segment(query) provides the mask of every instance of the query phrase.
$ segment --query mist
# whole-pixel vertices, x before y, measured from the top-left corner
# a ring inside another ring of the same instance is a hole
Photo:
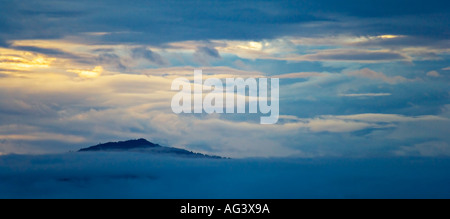
[[[168,156],[158,156],[136,153],[68,153],[66,154],[40,155],[8,155],[0,156],[0,198],[158,198],[167,199],[178,198],[185,199],[230,198],[234,199],[261,198],[433,198],[450,198],[450,176],[448,172],[450,165],[450,158],[405,158],[339,159],[197,159]]]

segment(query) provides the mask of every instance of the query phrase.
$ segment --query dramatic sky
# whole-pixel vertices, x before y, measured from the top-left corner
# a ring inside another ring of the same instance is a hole
[[[0,154],[19,153],[28,154],[66,152],[102,142],[142,138],[161,144],[212,154],[234,157],[366,157],[389,156],[450,156],[450,1],[436,0],[358,0],[270,1],[266,0],[240,1],[146,1],[100,0],[96,1],[42,0],[0,0]],[[280,121],[274,125],[259,125],[259,115],[208,115],[174,114],[170,108],[171,98],[175,93],[170,90],[173,79],[180,77],[193,77],[193,69],[203,69],[204,74],[215,78],[238,77],[280,77]]]

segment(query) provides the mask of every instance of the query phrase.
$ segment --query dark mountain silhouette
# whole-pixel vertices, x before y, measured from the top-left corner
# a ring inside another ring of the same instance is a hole
[[[184,157],[199,158],[205,158],[222,159],[222,157],[216,156],[207,155],[193,152],[182,149],[175,148],[171,147],[166,147],[150,142],[145,139],[139,139],[137,140],[133,140],[118,142],[111,142],[103,144],[100,144],[86,148],[81,149],[77,152],[138,152],[154,154],[168,154],[180,156]]]

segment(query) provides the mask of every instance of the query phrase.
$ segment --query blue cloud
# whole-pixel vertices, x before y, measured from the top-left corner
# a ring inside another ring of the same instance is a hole
[[[220,54],[219,53],[215,48],[205,47],[200,47],[198,48],[197,48],[196,52],[201,53],[199,54],[204,54],[211,57],[216,58],[221,58]]]
[[[328,34],[376,35],[385,34],[400,34],[432,38],[447,39],[448,13],[450,7],[449,3],[435,0],[429,1],[425,4],[421,1],[367,1],[363,4],[355,0],[348,0],[337,2],[331,0],[309,1],[251,1],[239,2],[205,1],[186,2],[174,1],[142,1],[131,4],[120,1],[98,1],[94,2],[82,1],[61,1],[57,3],[46,0],[29,4],[20,4],[16,1],[2,1],[0,24],[2,32],[9,29],[8,33],[3,33],[8,40],[34,38],[55,38],[89,32],[111,32],[112,34],[101,37],[101,41],[130,42],[145,44],[157,44],[185,40],[238,39],[254,40],[275,38],[285,36],[310,36]],[[440,17],[438,23],[435,17]]]
[[[168,61],[166,60],[157,53],[156,53],[149,49],[141,47],[133,49],[132,50],[132,58],[137,59],[144,59],[153,63],[157,65],[167,65],[168,63]]]

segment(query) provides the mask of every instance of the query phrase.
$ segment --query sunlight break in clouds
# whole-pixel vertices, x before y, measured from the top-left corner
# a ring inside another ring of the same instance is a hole
[[[51,64],[55,59],[54,58],[46,57],[40,54],[30,52],[18,51],[12,49],[8,49],[0,48],[0,69],[4,69],[6,71],[10,70],[13,71],[26,71],[34,69],[42,69],[49,68]]]
[[[101,66],[96,66],[94,69],[90,70],[67,70],[68,72],[72,72],[77,74],[82,78],[95,78],[99,77],[102,73],[103,71],[103,67]]]
[[[8,69],[19,70],[23,70],[31,68],[48,68],[50,64],[50,61],[46,60],[45,58],[41,56],[33,57],[29,59],[20,57],[9,57],[1,56],[0,59],[0,67],[4,67]]]

